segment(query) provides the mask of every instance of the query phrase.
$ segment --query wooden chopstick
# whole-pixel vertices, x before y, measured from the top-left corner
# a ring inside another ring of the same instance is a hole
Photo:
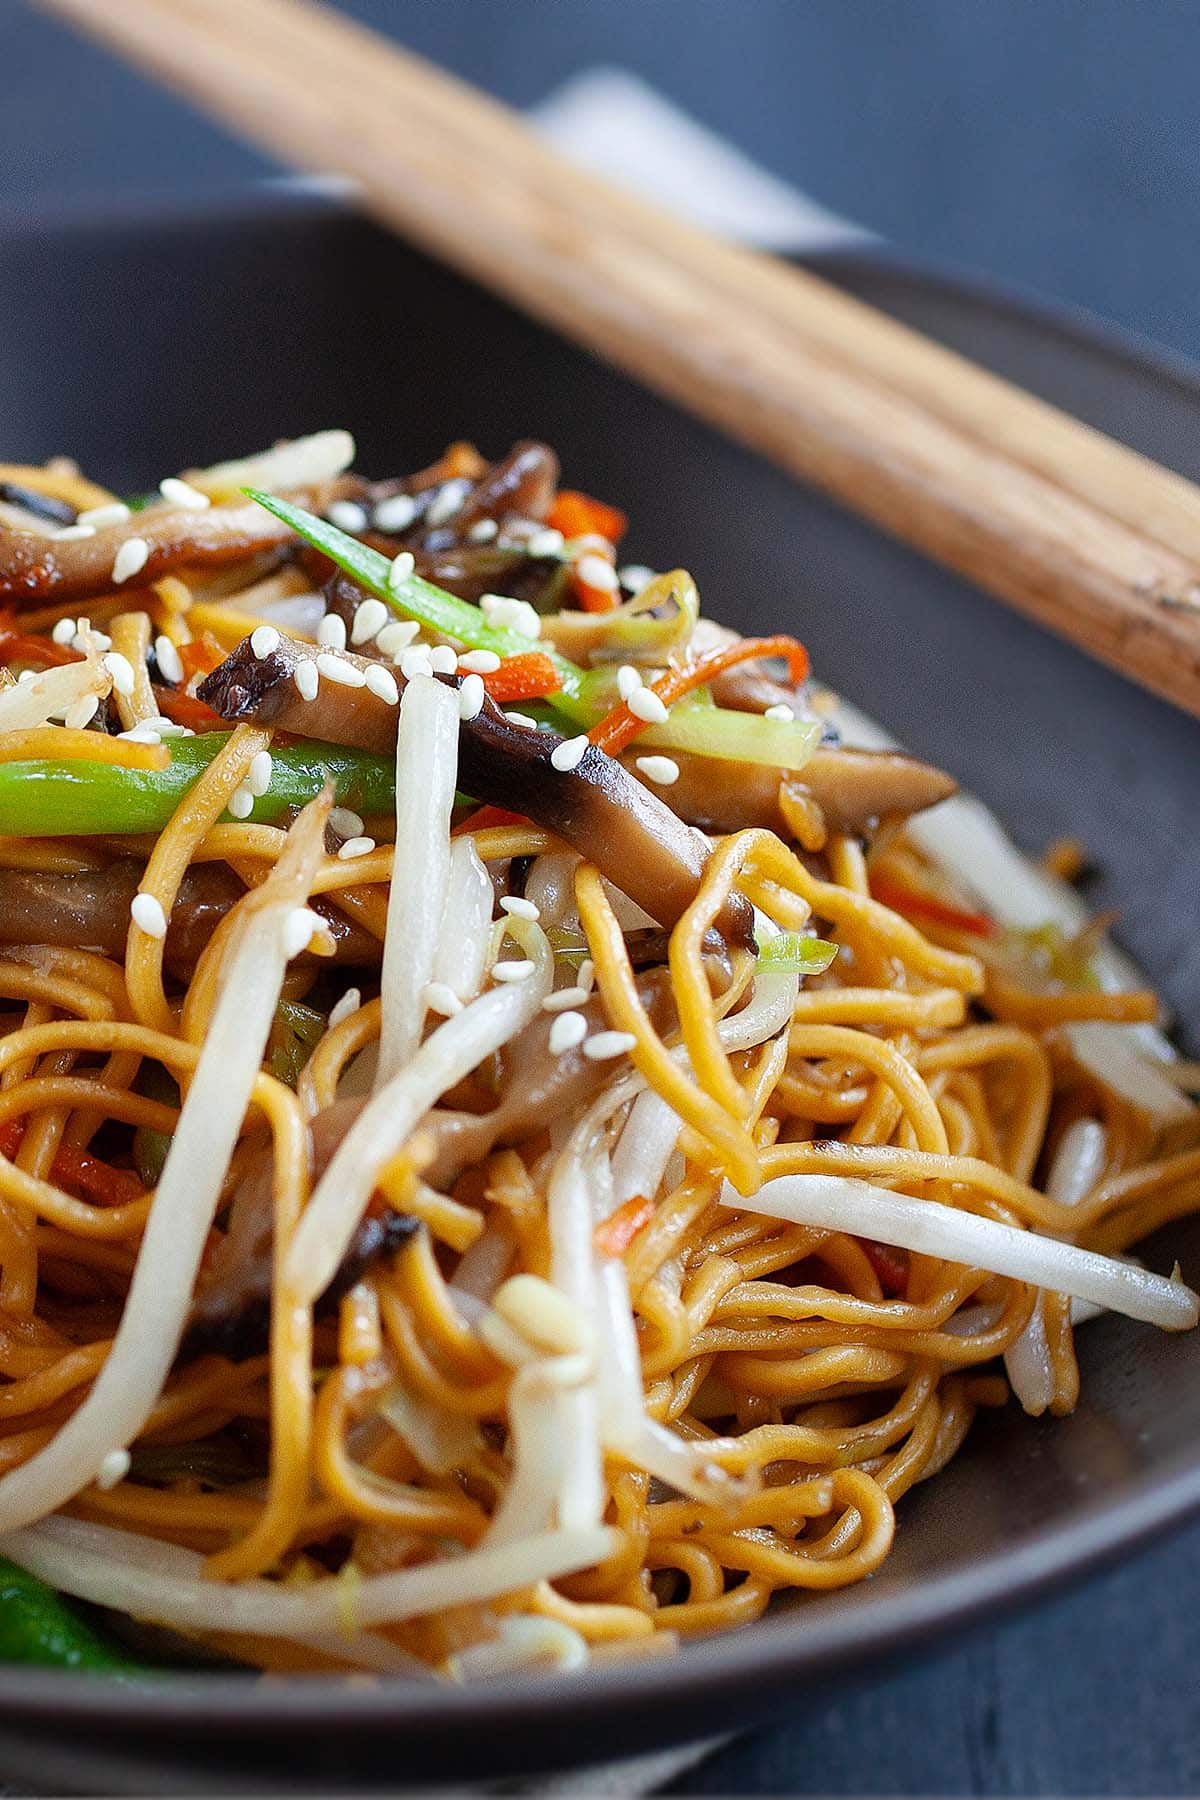
[[[286,162],[352,176],[368,208],[425,247],[978,584],[1184,708],[1200,714],[1200,488],[807,273],[712,237],[563,161],[506,108],[313,0],[43,0],[48,9],[81,26]]]

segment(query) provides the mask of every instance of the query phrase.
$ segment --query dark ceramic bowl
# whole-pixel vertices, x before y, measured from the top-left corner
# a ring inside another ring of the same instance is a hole
[[[9,229],[0,258],[0,340],[5,346],[0,455],[28,460],[67,450],[119,489],[139,489],[181,464],[209,461],[331,423],[351,426],[367,470],[415,467],[459,434],[495,453],[525,433],[557,444],[570,480],[626,506],[634,521],[631,557],[692,568],[710,612],[743,628],[798,631],[824,677],[989,801],[1028,849],[1067,831],[1082,836],[1102,870],[1094,902],[1122,908],[1121,936],[1176,1008],[1186,1040],[1200,1020],[1200,924],[1194,832],[1200,727],[909,553],[357,218],[312,200],[278,195],[187,218],[132,216]],[[294,1791],[455,1779],[622,1752],[751,1720],[804,1690],[1036,1592],[1180,1519],[1200,1501],[1200,1335],[1171,1339],[1113,1317],[1082,1332],[1083,1404],[1068,1422],[1031,1422],[1013,1410],[981,1423],[950,1470],[903,1501],[896,1551],[879,1577],[854,1590],[787,1603],[744,1633],[690,1646],[669,1662],[604,1667],[571,1679],[506,1681],[468,1690],[166,1677],[151,1696],[51,1673],[7,1668],[0,1683],[0,1755],[47,1786],[208,1792],[280,1784]],[[1200,477],[1200,383],[1195,375],[1084,321],[871,260],[836,258],[821,265],[838,282],[1193,477]],[[1200,1277],[1200,1227],[1184,1226],[1151,1253]]]

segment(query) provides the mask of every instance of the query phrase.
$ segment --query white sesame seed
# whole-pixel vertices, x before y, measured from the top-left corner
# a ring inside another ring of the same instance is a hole
[[[355,611],[351,632],[351,642],[356,645],[372,640],[387,623],[390,616],[389,610],[381,600],[371,597],[362,602]]]
[[[400,493],[380,501],[374,506],[373,523],[376,529],[390,533],[402,532],[411,524],[416,513],[416,503],[412,496],[406,493]]]
[[[589,553],[579,558],[575,565],[575,574],[589,587],[608,592],[615,592],[620,585],[616,572],[610,563],[600,555]]]
[[[392,560],[388,573],[387,582],[389,589],[396,591],[402,588],[412,576],[415,566],[415,560],[411,552],[403,551]]]
[[[55,541],[73,541],[89,538],[96,535],[96,529],[94,525],[77,523],[57,530],[50,534]]]
[[[244,781],[231,795],[227,804],[227,809],[232,817],[236,820],[243,820],[248,818],[253,809],[255,795]]]
[[[576,559],[590,553],[596,553],[604,560],[612,564],[615,557],[615,547],[610,539],[599,533],[590,532],[577,535],[570,541],[573,554]]]
[[[456,672],[458,660],[457,653],[453,648],[447,645],[436,645],[430,649],[430,660],[432,671],[436,674],[452,674]]]
[[[198,512],[209,508],[211,503],[210,496],[177,477],[165,477],[159,484],[159,491],[164,499],[186,510]]]
[[[307,659],[296,663],[293,670],[293,681],[302,698],[309,702],[316,699],[319,688],[319,672],[315,661]]]
[[[680,772],[679,765],[672,759],[666,756],[646,755],[635,759],[638,770],[650,781],[657,785],[672,786],[679,778]]]
[[[131,902],[130,909],[132,920],[147,936],[159,940],[164,939],[167,932],[167,921],[162,905],[156,897],[147,893],[138,893]]]
[[[120,652],[110,651],[102,657],[102,664],[110,676],[114,690],[124,698],[133,694],[135,685],[134,670],[129,660]]]
[[[459,715],[461,720],[470,721],[476,718],[482,710],[486,691],[480,674],[467,674],[461,684],[458,697]]]
[[[583,1054],[591,1060],[596,1061],[610,1060],[622,1056],[635,1047],[637,1040],[632,1033],[617,1031],[603,1031],[595,1034],[583,1044]]]
[[[93,694],[83,697],[68,708],[64,716],[64,724],[71,729],[84,729],[99,711],[99,698]]]
[[[261,625],[251,633],[250,642],[252,652],[257,660],[264,660],[278,649],[281,639],[277,629],[269,625]]]
[[[364,819],[354,810],[341,806],[336,806],[331,811],[329,817],[329,825],[336,835],[343,838],[351,838],[362,835],[364,828]]]
[[[422,996],[429,1010],[446,1017],[452,1017],[463,1009],[462,1002],[446,982],[433,981],[425,985]]]
[[[555,746],[550,759],[552,765],[558,772],[569,772],[576,769],[589,747],[589,738],[585,735],[580,735],[564,741]]]
[[[130,509],[122,502],[110,502],[78,513],[76,523],[96,528],[101,528],[124,522],[130,517]]]
[[[533,558],[559,557],[563,551],[565,539],[562,532],[553,528],[546,528],[533,533],[528,540],[525,547],[528,555]]]
[[[643,686],[632,692],[626,702],[631,712],[637,717],[647,723],[656,724],[664,723],[668,716],[668,710],[661,698],[648,687]]]
[[[473,650],[460,655],[457,660],[457,668],[465,673],[477,673],[482,675],[496,672],[501,666],[501,658],[494,652],[487,650]]]
[[[162,740],[191,737],[196,735],[193,730],[161,716],[156,716],[144,722],[156,731]]]
[[[325,921],[310,908],[302,906],[292,909],[283,920],[283,946],[286,956],[290,959],[306,950],[314,934],[325,930]]]
[[[120,585],[141,571],[149,558],[150,547],[146,539],[135,536],[124,540],[118,549],[114,560],[111,577],[113,585]]]
[[[561,1055],[578,1047],[587,1036],[588,1022],[583,1014],[573,1009],[562,1012],[555,1018],[548,1035],[548,1047],[552,1055]]]
[[[399,661],[401,673],[406,681],[422,676],[432,677],[432,669],[429,648],[423,645],[415,645],[402,652]]]
[[[782,703],[768,707],[763,715],[768,718],[787,721],[794,721],[795,715],[793,708],[786,704]]]
[[[263,797],[269,791],[273,770],[273,759],[269,750],[262,750],[253,757],[244,784],[254,798]]]
[[[578,984],[587,994],[594,987],[595,974],[594,960],[589,957],[585,957],[580,964],[577,977]]]
[[[643,685],[643,679],[639,670],[630,665],[621,665],[617,672],[617,685],[620,696],[623,701],[628,701],[630,695]]]
[[[345,621],[335,612],[326,612],[319,622],[316,634],[318,644],[327,649],[342,650],[346,648],[347,636]]]
[[[534,730],[538,729],[537,721],[528,715],[516,710],[504,711],[504,718],[515,726],[525,729]]]
[[[376,842],[372,837],[363,835],[347,839],[340,847],[337,853],[339,860],[351,861],[369,854],[376,848]]]
[[[426,510],[425,519],[430,526],[437,526],[446,523],[461,506],[472,485],[469,481],[459,478],[443,483]]]
[[[361,669],[331,651],[321,651],[315,659],[319,674],[338,684],[351,688],[360,688],[365,686],[365,675]]]
[[[56,622],[51,633],[52,641],[61,646],[69,645],[77,633],[77,622],[67,617]]]
[[[185,671],[177,648],[170,638],[161,633],[155,640],[154,648],[159,670],[165,680],[174,685],[181,683],[184,678]]]
[[[655,571],[644,565],[624,565],[618,571],[618,578],[621,586],[633,593],[638,593],[655,578]]]
[[[419,625],[414,621],[395,621],[382,629],[376,636],[376,646],[380,653],[389,657],[394,661],[398,660],[402,651],[412,645],[419,633]]]
[[[111,637],[97,630],[87,620],[79,620],[79,632],[71,641],[71,647],[85,654],[99,654],[111,648]]]
[[[367,526],[367,513],[362,506],[352,501],[343,499],[335,501],[328,506],[326,513],[327,519],[341,530],[351,533],[362,531]]]
[[[494,519],[484,518],[477,521],[468,529],[467,536],[470,541],[476,543],[483,543],[488,542],[496,538],[498,531],[498,525]]]
[[[523,982],[533,975],[535,966],[531,960],[521,959],[494,964],[491,975],[495,981],[506,982]]]
[[[328,1027],[332,1029],[359,1010],[362,1003],[360,990],[356,987],[350,987],[341,997],[331,1009],[328,1018]]]
[[[559,1013],[570,1008],[575,1008],[585,1003],[588,998],[588,991],[581,986],[571,986],[548,995],[541,1003],[541,1010],[550,1013]]]
[[[106,1492],[116,1487],[128,1474],[131,1467],[131,1456],[127,1449],[120,1448],[109,1451],[103,1458],[95,1479],[97,1487]]]
[[[148,722],[144,722],[127,731],[117,734],[119,739],[123,741],[153,745],[158,745],[162,743],[161,733]]]
[[[389,705],[397,705],[399,701],[399,690],[395,679],[390,671],[378,664],[372,663],[364,672],[365,685],[369,692]]]
[[[535,609],[527,602],[503,595],[485,594],[481,597],[479,604],[489,622],[498,629],[507,629],[535,641],[541,633],[541,620]]]
[[[538,907],[526,898],[518,896],[503,896],[499,903],[501,910],[509,915],[524,918],[530,920],[537,920],[540,915]]]

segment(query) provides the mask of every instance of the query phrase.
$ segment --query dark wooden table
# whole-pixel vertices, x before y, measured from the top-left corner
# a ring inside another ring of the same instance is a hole
[[[631,67],[813,195],[924,257],[978,269],[1093,308],[1175,349],[1200,357],[1200,135],[1196,128],[1196,72],[1200,65],[1200,11],[1188,0],[925,0],[546,0],[357,0],[349,9],[518,104],[533,103],[575,70],[605,61]],[[815,1709],[799,1691],[773,1728],[733,1744],[680,1784],[687,1793],[940,1795],[1063,1794],[1179,1795],[1200,1792],[1200,1529],[1194,1528],[1030,1615],[991,1626],[935,1657],[895,1668]],[[216,192],[263,173],[266,165],[139,81],[9,0],[0,0],[0,217],[91,195]]]

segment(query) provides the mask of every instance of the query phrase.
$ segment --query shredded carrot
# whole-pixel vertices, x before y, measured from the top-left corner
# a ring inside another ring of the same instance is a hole
[[[653,1219],[655,1211],[654,1202],[645,1195],[635,1194],[594,1229],[593,1238],[594,1246],[600,1253],[615,1257],[623,1255],[638,1235]]]
[[[207,631],[189,642],[178,646],[180,660],[188,680],[209,674],[225,660],[227,652],[213,635]]]
[[[117,1169],[91,1153],[65,1143],[59,1143],[51,1169],[52,1178],[59,1186],[76,1188],[87,1197],[107,1206],[120,1205],[142,1198],[144,1191],[141,1182],[132,1171]],[[0,1126],[0,1152],[11,1160],[16,1155],[24,1136],[25,1126],[20,1120],[12,1119]]]
[[[492,805],[485,805],[478,808],[457,824],[451,832],[452,836],[492,829],[528,825],[529,821],[521,815]]]
[[[681,667],[670,669],[649,688],[668,707],[696,688],[705,684],[726,669],[743,661],[779,657],[787,658],[790,679],[794,682],[802,681],[808,673],[809,661],[807,651],[799,641],[785,633],[763,638],[747,638],[713,651]],[[621,702],[596,724],[588,734],[591,742],[611,755],[615,755],[629,744],[644,727],[645,722]]]
[[[42,726],[3,732],[0,736],[0,762],[58,760],[88,760],[115,764],[133,769],[159,771],[169,765],[169,753],[163,745],[143,744],[120,739],[99,731],[79,730],[58,726]]]
[[[561,677],[552,660],[545,653],[536,651],[504,658],[499,669],[482,677],[485,690],[494,702],[503,703],[540,698],[558,691],[562,685]]]
[[[13,627],[12,614],[0,616],[0,661],[6,664],[25,663],[40,667],[63,666],[83,660],[82,653],[67,646],[55,643],[51,638],[22,633]]]
[[[995,921],[985,914],[961,909],[928,894],[916,891],[888,877],[871,876],[871,894],[879,903],[904,916],[932,921],[969,934],[992,938],[997,932]]]
[[[605,613],[615,611],[620,605],[619,589],[599,586],[585,581],[576,564],[572,569],[570,577],[573,597],[579,610],[591,613]]]
[[[204,703],[193,696],[156,684],[152,684],[156,702],[162,715],[176,723],[194,731],[202,732],[227,728],[227,722]],[[181,652],[185,648],[190,646],[180,646]]]
[[[858,1241],[878,1280],[886,1297],[903,1296],[907,1290],[909,1271],[909,1262],[907,1252],[861,1237]]]
[[[627,527],[627,516],[618,509],[579,491],[563,489],[558,492],[547,516],[547,525],[560,531],[567,539],[593,534],[600,535],[615,545],[621,540]]]

